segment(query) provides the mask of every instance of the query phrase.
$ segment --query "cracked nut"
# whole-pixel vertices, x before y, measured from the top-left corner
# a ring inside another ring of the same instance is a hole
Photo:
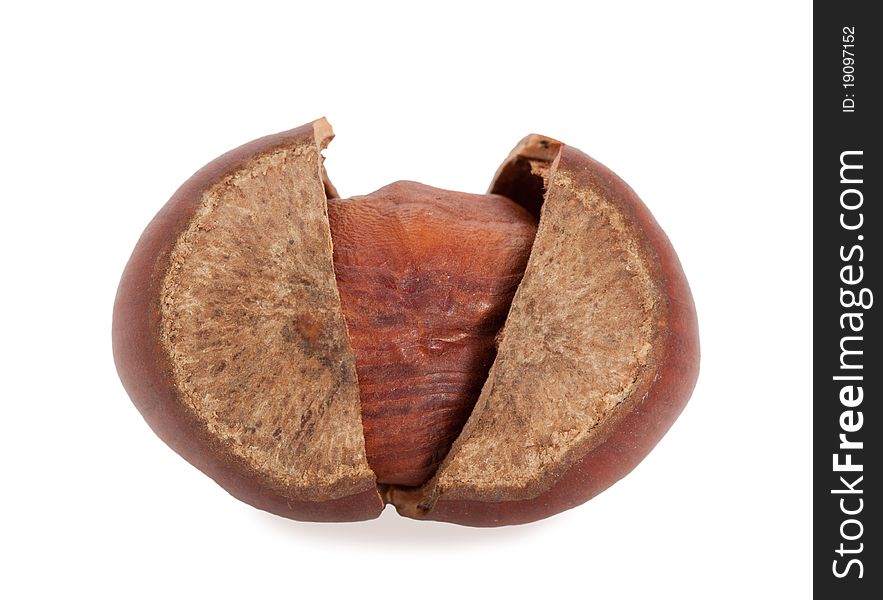
[[[699,353],[696,316],[688,284],[668,239],[633,191],[612,172],[572,147],[536,134],[523,139],[499,169],[486,195],[450,192],[411,182],[397,182],[366,196],[341,199],[327,177],[321,153],[334,134],[322,118],[302,127],[251,142],[210,162],[179,189],[146,228],[125,269],[114,308],[113,338],[115,362],[126,390],[151,427],[172,448],[241,500],[273,513],[300,520],[347,521],[375,518],[390,503],[404,516],[480,526],[507,525],[541,519],[584,502],[629,472],[664,435],[690,396],[698,373]]]

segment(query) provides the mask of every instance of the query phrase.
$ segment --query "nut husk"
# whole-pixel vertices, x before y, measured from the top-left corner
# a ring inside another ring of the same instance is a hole
[[[672,245],[636,194],[609,170],[577,150],[549,138],[529,135],[516,147],[495,176],[489,192],[511,198],[540,218],[527,266],[498,339],[497,355],[468,421],[433,477],[419,488],[377,484],[365,454],[355,357],[348,336],[334,274],[326,200],[337,196],[322,167],[321,151],[333,135],[323,119],[299,128],[251,142],[209,163],[183,185],[147,227],[124,271],[114,310],[114,355],[123,384],[148,423],[167,444],[241,500],[268,511],[300,520],[344,521],[374,518],[388,502],[405,516],[481,526],[521,523],[541,519],[584,502],[629,472],[665,434],[690,396],[698,374],[699,352],[695,311],[688,285]]]

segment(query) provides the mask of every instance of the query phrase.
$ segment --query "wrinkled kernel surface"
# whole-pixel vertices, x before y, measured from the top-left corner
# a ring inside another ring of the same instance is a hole
[[[494,338],[502,326],[525,267],[536,230],[535,220],[527,211],[506,198],[449,192],[410,182],[398,182],[365,197],[329,201],[329,216],[334,246],[334,262],[341,301],[356,359],[367,457],[379,483],[418,486],[432,476],[472,411],[495,355]]]

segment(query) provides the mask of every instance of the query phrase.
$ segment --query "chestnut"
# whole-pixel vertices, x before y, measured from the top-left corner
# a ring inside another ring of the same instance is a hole
[[[411,182],[397,182],[366,196],[341,200],[328,178],[321,153],[334,134],[322,118],[305,126],[253,141],[212,161],[182,185],[144,231],[122,275],[113,314],[113,352],[123,385],[150,426],[172,448],[238,498],[261,509],[298,520],[347,521],[375,518],[390,503],[404,516],[479,526],[518,524],[543,518],[583,503],[628,473],[665,434],[690,396],[698,374],[699,352],[696,315],[688,284],[668,239],[635,193],[611,171],[574,148],[538,134],[524,138],[500,167],[486,195],[450,192]]]

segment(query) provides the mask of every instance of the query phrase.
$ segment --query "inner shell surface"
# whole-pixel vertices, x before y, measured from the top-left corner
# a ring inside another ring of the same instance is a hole
[[[584,167],[588,159],[565,147],[554,164],[539,165],[539,171],[547,170],[545,196],[532,253],[501,336],[496,359],[470,419],[432,482],[423,490],[419,508],[428,511],[440,495],[492,502],[532,498],[544,492],[579,455],[574,452],[592,441],[600,428],[635,390],[653,376],[653,350],[665,323],[668,299],[660,286],[655,254],[643,243],[644,237],[610,183]],[[512,186],[518,186],[533,168],[518,156],[505,165],[493,190],[515,197]]]
[[[195,217],[175,245],[161,294],[161,339],[183,399],[216,444],[292,497],[316,501],[347,495],[375,482],[366,456],[355,356],[347,333],[333,268],[331,239],[317,148],[311,144],[265,154],[208,190]],[[571,455],[631,392],[647,368],[664,301],[650,273],[652,259],[633,240],[640,238],[620,208],[572,181],[574,171],[556,173],[548,188],[530,259],[522,281],[486,289],[463,282],[449,286],[450,296],[440,296],[438,310],[488,310],[483,294],[492,297],[518,287],[495,359],[471,417],[428,487],[429,495],[465,493],[492,501],[536,496]],[[396,359],[366,363],[365,390],[385,378],[384,363],[418,371],[444,353],[459,354],[457,336],[431,325],[433,344],[380,350]],[[419,302],[426,279],[416,271],[390,285],[391,300]],[[475,390],[475,382],[442,373],[416,384],[441,398],[453,388]],[[429,273],[429,279],[473,271],[473,261],[491,260],[481,252]],[[409,486],[431,474],[444,452],[432,455],[397,483]],[[494,325],[471,333],[489,343],[504,316],[489,310]],[[434,428],[438,414],[408,424],[414,434]],[[393,330],[403,325],[394,311],[380,312]],[[440,432],[443,449],[456,435],[457,426]],[[485,248],[507,244],[507,235],[488,239]],[[377,439],[393,436],[403,432],[385,429]],[[367,301],[356,292],[348,302]],[[464,362],[479,360],[466,352]]]
[[[325,210],[325,195],[319,173],[319,153],[311,139],[301,145],[257,157],[240,171],[221,180],[204,194],[199,210],[173,250],[162,293],[161,341],[170,357],[176,383],[195,418],[207,429],[213,443],[288,497],[317,502],[372,488],[375,480],[365,458],[354,357],[348,341],[333,274],[331,242]]]

